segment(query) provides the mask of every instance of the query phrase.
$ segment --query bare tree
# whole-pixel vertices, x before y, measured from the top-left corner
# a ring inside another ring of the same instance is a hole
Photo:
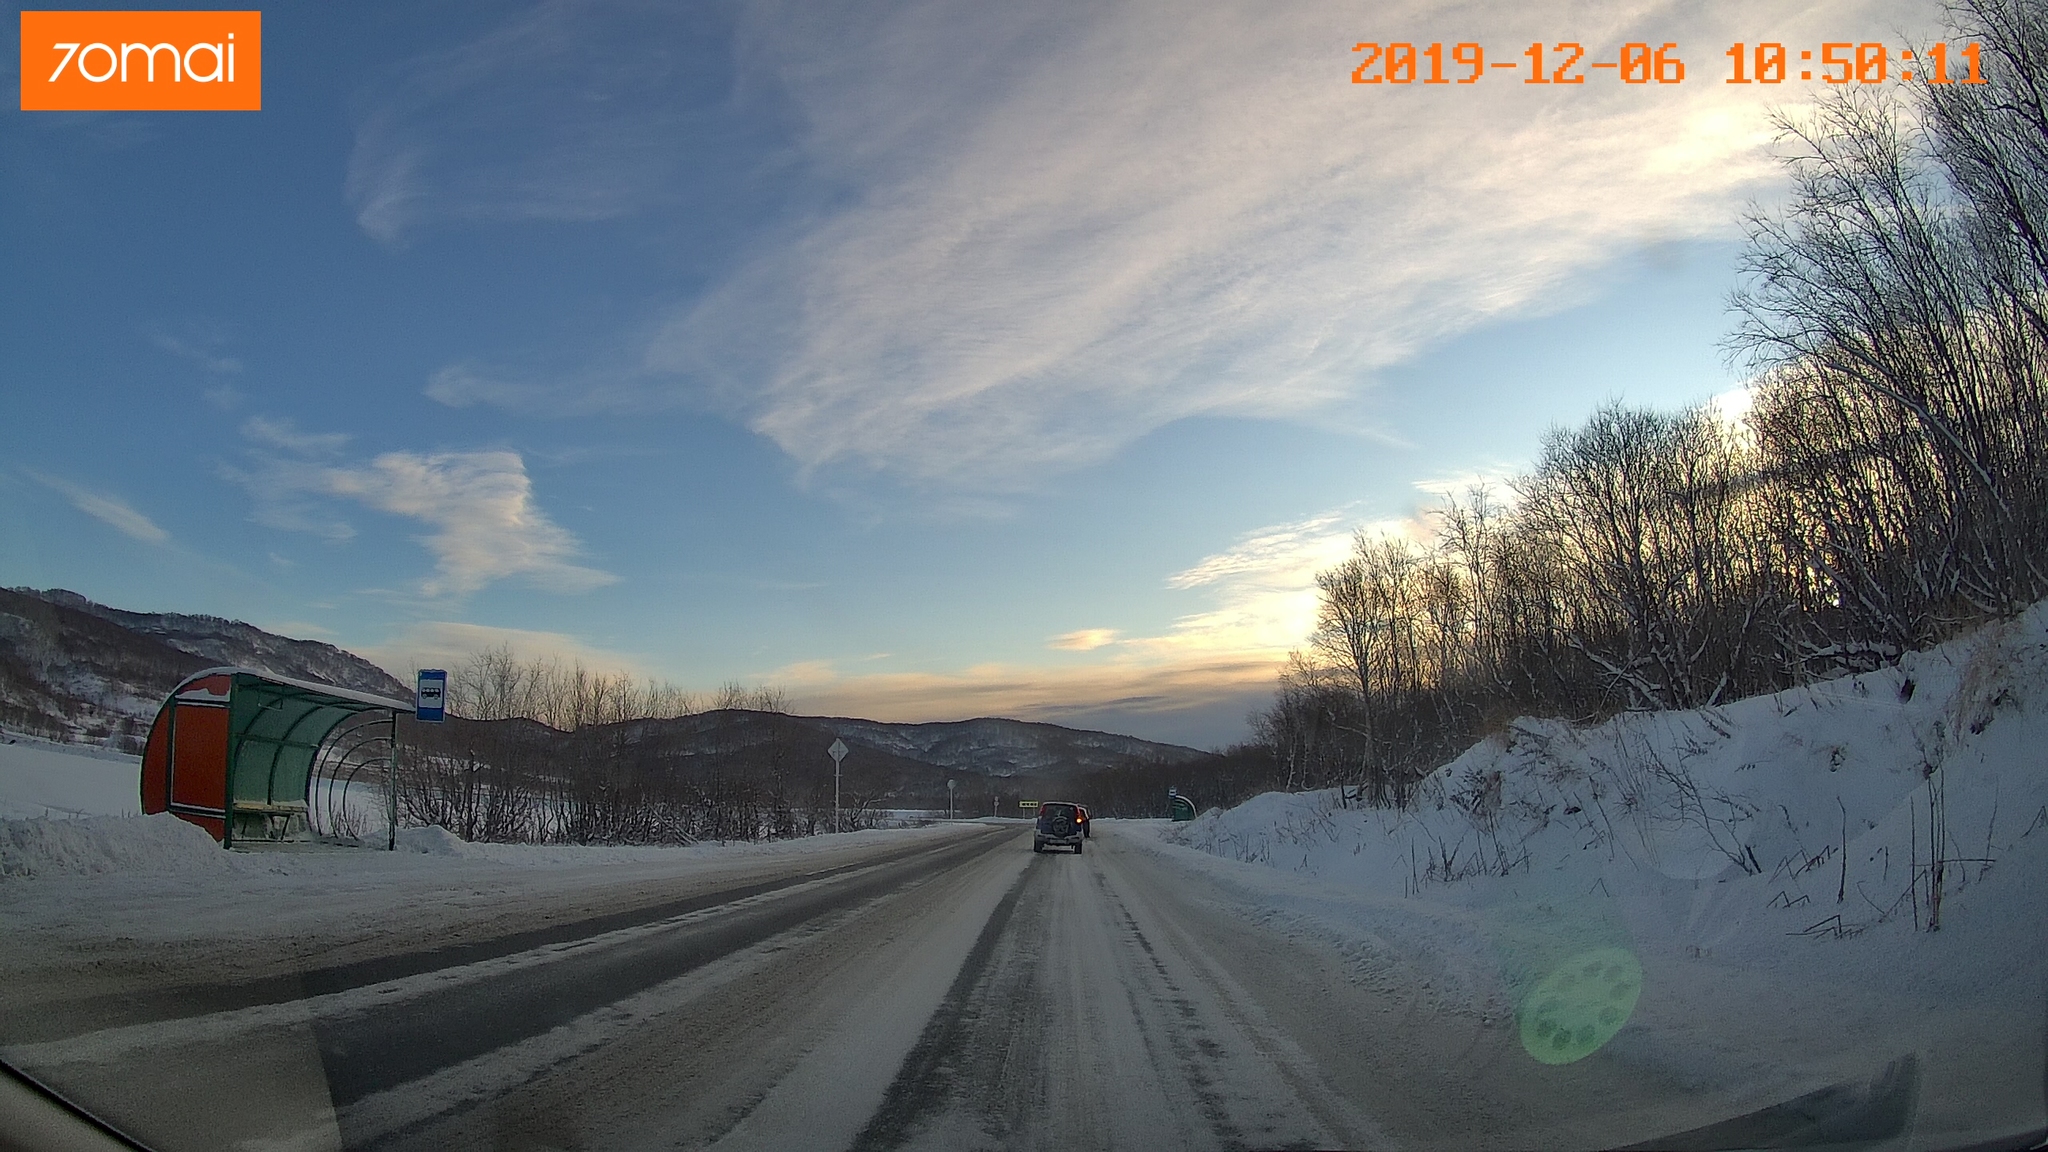
[[[1668,414],[1607,405],[1577,427],[1549,432],[1535,467],[1511,482],[1512,507],[1479,490],[1444,502],[1430,543],[1358,538],[1348,559],[1318,576],[1318,625],[1253,727],[1290,787],[1360,781],[1372,803],[1399,802],[1401,787],[1461,742],[1523,710],[1589,720],[1618,710],[1691,708],[1891,659],[1956,627],[2014,611],[2048,593],[2048,318],[2048,11],[2032,0],[1966,0],[1949,13],[1959,36],[1984,44],[1986,85],[1920,85],[1900,93],[1845,90],[1781,125],[1794,194],[1780,211],[1752,214],[1731,350],[1756,371],[1750,415],[1739,429],[1705,408]]]

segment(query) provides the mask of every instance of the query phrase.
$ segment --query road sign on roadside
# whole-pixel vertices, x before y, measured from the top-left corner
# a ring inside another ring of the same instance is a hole
[[[835,764],[834,821],[834,832],[842,831],[841,822],[840,777],[843,760],[850,750],[842,739],[836,738],[827,750]]]
[[[444,721],[447,672],[440,669],[423,669],[418,671],[416,691],[416,720],[424,722],[439,723]]]

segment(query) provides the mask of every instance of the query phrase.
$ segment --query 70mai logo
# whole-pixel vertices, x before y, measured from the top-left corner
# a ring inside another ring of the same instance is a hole
[[[22,110],[107,110],[130,111],[185,110],[261,110],[261,13],[256,11],[34,12],[20,13],[20,106]]]

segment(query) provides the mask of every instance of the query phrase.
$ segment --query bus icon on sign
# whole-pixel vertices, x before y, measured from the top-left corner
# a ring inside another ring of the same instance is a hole
[[[416,696],[416,720],[437,723],[444,721],[447,671],[438,669],[425,669],[418,672]]]

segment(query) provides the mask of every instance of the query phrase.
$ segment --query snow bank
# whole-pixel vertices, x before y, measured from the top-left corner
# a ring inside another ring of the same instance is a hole
[[[470,845],[448,830],[439,826],[400,828],[395,836],[398,850],[433,856],[460,857],[466,855]]]
[[[38,827],[72,817],[139,817],[139,758],[88,746],[59,744],[11,735],[0,746],[0,821]],[[400,857],[423,856],[523,867],[549,868],[628,863],[657,863],[692,857],[818,851],[846,841],[825,835],[797,841],[742,842],[678,846],[530,845],[469,843],[446,829],[436,826],[400,828],[397,839]],[[90,828],[9,832],[10,841],[41,847],[10,849],[5,877],[95,873],[119,870],[162,871],[172,866],[161,850],[167,835],[188,843],[191,837],[157,830],[168,815],[143,820],[77,821]],[[381,787],[358,783],[344,794],[319,796],[315,809],[343,808],[365,829],[365,851],[384,846],[386,798]],[[239,853],[225,853],[201,830],[177,821],[212,849],[206,867],[252,868],[267,872],[325,866],[299,863],[262,851],[262,861],[244,864]],[[906,811],[884,813],[883,828],[910,829],[933,823],[928,812]]]
[[[139,814],[139,758],[85,746],[56,744],[13,735],[0,745],[0,819],[101,815],[115,816]]]
[[[1514,893],[1615,893],[1615,884],[1661,888],[1661,881],[1704,882],[1728,891],[1716,899],[1826,918],[1829,936],[1842,936],[1895,920],[1932,917],[1933,864],[1941,860],[1943,901],[1983,880],[2016,852],[2032,857],[2048,831],[2048,778],[2039,751],[2048,745],[2048,604],[1936,650],[1908,655],[1899,666],[1698,711],[1627,714],[1592,728],[1525,718],[1472,748],[1422,782],[1413,811],[1389,812],[1345,807],[1338,791],[1265,795],[1164,833],[1176,842],[1229,858],[1289,869],[1387,895],[1468,899],[1448,890],[1467,880],[1509,879]]]
[[[1451,1012],[1518,1021],[1533,1057],[1605,1051],[1701,1086],[1751,1083],[1764,1099],[1809,1076],[1865,1077],[1898,1052],[1944,1053],[1941,1075],[2004,1083],[2038,1117],[2044,1043],[2040,1002],[2048,973],[2048,604],[1887,668],[1703,710],[1622,716],[1593,727],[1522,718],[1429,776],[1410,812],[1347,807],[1338,791],[1265,795],[1185,824],[1148,826],[1166,853],[1207,859],[1236,880],[1279,931],[1319,935],[1356,958],[1358,976]],[[1557,994],[1571,966],[1608,982],[1599,999]],[[1586,1015],[1567,1031],[1537,1009]]]
[[[708,841],[685,845],[644,845],[508,844],[464,841],[453,832],[438,826],[400,828],[396,839],[400,858],[410,854],[527,868],[555,868],[644,863],[664,863],[736,858],[751,855],[789,855],[829,851],[860,838],[886,837],[899,838],[906,833],[942,833],[945,824],[905,828],[885,828],[780,840],[746,841]],[[382,846],[373,834],[370,851]]]
[[[92,817],[57,819],[0,820],[0,878],[19,879],[57,875],[90,875],[118,871],[165,873],[208,873],[227,869],[226,854],[204,830],[166,813],[145,817]]]

